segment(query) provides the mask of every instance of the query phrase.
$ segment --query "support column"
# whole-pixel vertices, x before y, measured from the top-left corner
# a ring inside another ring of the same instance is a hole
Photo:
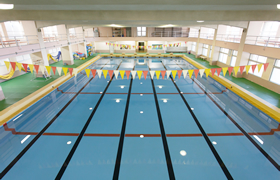
[[[67,26],[65,26],[66,30],[66,31],[68,46],[61,47],[61,51],[62,59],[63,63],[69,65],[73,65],[74,63],[73,57],[73,53],[71,45],[70,37],[69,28],[68,30]]]
[[[269,81],[270,77],[274,67],[275,61],[275,59],[273,58],[267,58],[267,59],[266,63],[270,63],[269,64],[266,70],[267,71],[264,71],[261,78],[266,80]]]
[[[200,39],[200,35],[201,29],[199,29],[199,32],[196,44],[196,54],[195,56],[197,59],[198,55],[199,43]]]
[[[79,42],[78,47],[79,52],[84,53],[87,58],[86,42],[82,42],[84,43],[80,43]]]
[[[216,56],[215,49],[216,49],[215,45],[216,43],[217,31],[219,30],[215,29],[214,36],[212,44],[212,48],[211,55],[209,60],[209,64],[212,65],[213,63],[212,62],[213,60]]]
[[[43,63],[45,66],[49,66],[49,60],[48,60],[46,48],[44,42],[43,36],[41,30],[41,28],[38,28],[37,24],[35,21],[35,25],[37,29],[37,33],[39,44],[41,51],[42,59]]]

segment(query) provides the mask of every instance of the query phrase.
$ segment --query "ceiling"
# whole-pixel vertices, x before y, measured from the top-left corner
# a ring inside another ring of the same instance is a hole
[[[60,24],[66,24],[70,27],[85,26],[90,27],[103,26],[107,26],[111,24],[116,24],[129,27],[141,26],[154,27],[170,24],[177,26],[200,26],[216,28],[218,24],[223,24],[246,28],[249,21],[276,21],[280,20],[280,11],[276,6],[279,0],[190,0],[103,0],[18,0],[0,0],[0,3],[15,4],[14,10],[0,10],[0,21],[17,20],[32,20],[37,21],[38,27]],[[205,22],[197,24],[196,20],[204,20]]]

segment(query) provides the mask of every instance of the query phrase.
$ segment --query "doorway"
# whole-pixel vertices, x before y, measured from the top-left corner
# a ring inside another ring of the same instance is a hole
[[[144,45],[145,46],[144,44],[146,43],[142,42],[138,42],[138,52],[140,53],[144,53],[145,51]]]

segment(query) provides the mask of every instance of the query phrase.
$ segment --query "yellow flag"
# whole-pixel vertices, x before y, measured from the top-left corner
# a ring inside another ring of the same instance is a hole
[[[155,71],[157,79],[159,79],[160,73],[162,71]]]
[[[195,70],[188,70],[189,76],[191,80],[192,75],[194,71]]]
[[[140,81],[142,75],[142,71],[137,71],[137,73]]]
[[[9,71],[10,63],[9,61],[4,61],[8,71]]]
[[[89,69],[85,69],[86,74],[88,78],[89,78],[89,77],[91,70]]]
[[[171,73],[172,71],[173,79],[175,79],[177,71],[178,70],[172,70]]]
[[[251,65],[247,65],[246,68],[246,73],[247,75],[250,69]]]
[[[207,76],[208,78],[210,71],[210,69],[205,69],[206,78]]]
[[[227,72],[228,68],[229,67],[224,67],[226,68],[222,68],[223,74],[225,76]]]
[[[237,67],[234,67],[235,75],[236,76],[239,69],[239,66],[235,66]]]
[[[21,72],[22,63],[16,63],[20,72]]]
[[[258,67],[258,71],[259,73],[261,69],[263,64],[259,64],[257,65]]]
[[[104,78],[106,79],[108,71],[109,70],[102,70],[103,72]]]
[[[65,75],[66,77],[68,69],[69,68],[62,67],[64,68],[62,68]]]
[[[122,78],[123,80],[125,72],[124,70],[123,70],[121,70],[119,71]]]
[[[49,66],[45,66],[45,68],[46,68],[49,75],[51,75],[51,67]]]
[[[33,64],[29,64],[29,68],[31,72],[32,73],[33,73],[34,65]]]

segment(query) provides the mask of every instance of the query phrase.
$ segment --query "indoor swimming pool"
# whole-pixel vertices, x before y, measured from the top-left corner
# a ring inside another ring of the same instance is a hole
[[[179,180],[192,179],[202,180],[237,179],[259,179],[280,180],[280,128],[279,123],[210,77],[189,78],[189,76],[162,78],[157,79],[155,74],[152,80],[149,73],[146,79],[137,77],[133,79],[131,75],[122,79],[120,75],[111,79],[109,75],[105,78],[92,75],[88,78],[84,70],[36,103],[0,127],[0,179],[7,180],[19,179],[24,180],[50,180],[54,179],[73,180],[84,180],[88,179],[103,180],[156,180],[175,179]],[[195,69],[193,65],[181,58],[110,58],[103,57],[88,67],[92,69],[123,70],[145,70],[149,71]]]

